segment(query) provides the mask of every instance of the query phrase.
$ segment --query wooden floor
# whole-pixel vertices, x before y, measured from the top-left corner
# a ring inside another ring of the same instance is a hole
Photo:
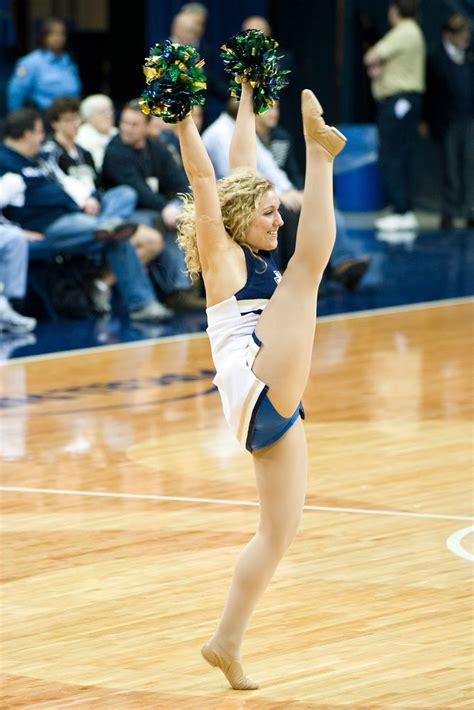
[[[258,513],[250,457],[239,450],[226,428],[212,380],[209,346],[205,336],[137,344],[7,363],[1,368],[3,409],[0,457],[3,493],[2,634],[3,708],[111,708],[154,708],[213,710],[310,708],[314,710],[414,708],[473,708],[471,575],[474,546],[470,495],[473,307],[466,302],[330,319],[319,323],[310,385],[305,397],[311,468],[304,524],[253,618],[244,649],[247,671],[261,682],[261,689],[248,693],[229,690],[223,677],[200,660],[199,647],[214,629],[236,556],[255,528]]]

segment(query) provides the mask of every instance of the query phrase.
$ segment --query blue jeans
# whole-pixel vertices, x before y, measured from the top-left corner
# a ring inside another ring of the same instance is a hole
[[[98,242],[93,234],[107,219],[116,218],[128,219],[133,211],[136,201],[136,192],[128,186],[121,186],[110,190],[103,196],[100,214],[94,217],[81,212],[67,214],[54,221],[45,231],[44,235],[49,245],[57,251],[73,253],[103,253],[117,280],[117,287],[128,310],[139,309],[156,299],[152,285],[139,259],[133,246],[129,241],[114,241]]]
[[[175,232],[163,232],[164,243],[165,243],[163,251],[149,266],[153,274],[154,281],[165,297],[174,291],[180,289],[189,289],[191,286],[191,281],[188,275],[187,275],[183,251],[177,245]],[[138,209],[133,213],[131,218],[133,222],[144,224],[155,228],[156,220],[160,216],[160,212],[144,209]]]
[[[25,295],[26,289],[26,281],[28,265],[28,241],[22,229],[12,224],[0,223],[0,293],[8,298],[21,298]]]
[[[186,267],[184,259],[184,253],[179,247],[176,241],[176,233],[167,231],[164,235],[165,246],[162,252],[149,266],[152,271],[155,282],[165,297],[177,289],[189,289],[191,286],[191,281],[186,271]]]

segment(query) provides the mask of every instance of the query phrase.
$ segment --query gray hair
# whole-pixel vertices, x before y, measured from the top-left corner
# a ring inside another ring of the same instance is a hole
[[[97,112],[109,107],[113,109],[113,104],[110,98],[104,94],[95,94],[89,96],[81,102],[80,110],[83,120],[88,121],[90,117]]]

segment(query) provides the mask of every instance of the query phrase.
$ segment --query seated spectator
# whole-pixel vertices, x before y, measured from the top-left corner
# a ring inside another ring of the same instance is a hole
[[[26,184],[25,203],[21,206],[10,206],[5,210],[6,217],[16,222],[24,229],[33,230],[43,233],[47,243],[56,251],[74,253],[104,253],[110,267],[115,274],[119,291],[132,320],[145,321],[171,317],[171,312],[156,300],[152,285],[137,256],[134,247],[128,240],[136,229],[136,225],[128,225],[125,220],[133,209],[136,197],[131,189],[125,201],[123,193],[120,202],[106,197],[102,201],[99,214],[88,214],[63,188],[55,176],[48,171],[48,166],[38,158],[45,137],[42,118],[35,109],[23,108],[9,114],[5,124],[5,141],[0,147],[0,175],[11,172],[21,175]]]
[[[153,115],[147,125],[147,137],[152,141],[157,140],[160,145],[165,144],[177,165],[181,168],[183,167],[178,140],[178,145],[176,145],[177,138],[177,134],[173,129],[173,124],[166,124],[161,118]]]
[[[291,135],[286,129],[279,125],[280,115],[280,102],[276,101],[273,106],[264,113],[256,116],[256,126],[257,134],[262,143],[270,152],[278,167],[284,171],[293,186],[300,190],[304,188],[304,177],[297,160],[296,153]]]
[[[83,121],[82,125],[80,125],[76,140],[77,145],[88,151],[92,155],[96,170],[99,174],[102,169],[103,161],[106,148],[111,139],[118,133],[118,129],[114,124],[114,109],[111,99],[107,96],[103,94],[96,94],[88,97],[81,102],[80,107],[80,111]]]
[[[110,141],[105,153],[102,175],[103,184],[107,187],[113,187],[117,185],[128,185],[134,188],[138,195],[137,208],[150,211],[156,216],[160,216],[166,226],[171,229],[175,228],[178,212],[175,198],[177,193],[187,191],[187,179],[165,146],[161,142],[149,140],[147,134],[150,117],[142,113],[138,101],[134,100],[125,105],[120,118],[119,134]]]
[[[99,213],[101,201],[105,198],[119,202],[128,199],[130,188],[126,186],[119,186],[105,193],[99,191],[98,177],[93,159],[89,152],[75,143],[81,120],[78,100],[71,97],[60,97],[54,101],[48,109],[46,115],[53,132],[52,138],[44,147],[42,153],[60,169],[68,178],[67,182],[62,178],[66,191],[70,191],[72,182],[77,184],[77,189],[69,193],[87,213],[95,215]],[[131,240],[142,263],[146,265],[163,251],[163,237],[157,230],[145,225],[139,225],[137,231],[132,235]],[[90,295],[96,310],[100,312],[110,312],[111,288],[115,282],[115,275],[108,268],[94,281]],[[54,172],[61,179],[60,173]]]
[[[31,332],[36,326],[36,320],[22,315],[12,308],[10,299],[20,299],[24,297],[26,290],[28,263],[28,240],[34,241],[42,239],[42,235],[37,232],[26,231],[11,223],[1,215],[1,210],[8,205],[23,206],[26,186],[21,176],[13,173],[5,173],[0,179],[0,332],[8,332],[17,334]]]
[[[165,122],[159,117],[153,116],[149,122],[147,134],[150,139],[159,139],[159,141],[164,142],[170,150],[176,162],[182,167],[182,163],[177,124],[170,124]],[[196,104],[192,110],[192,114],[193,120],[199,132],[202,132],[204,115],[202,106]]]
[[[217,179],[227,176],[229,172],[229,166],[228,153],[238,107],[238,103],[235,98],[230,98],[227,102],[225,111],[204,131],[202,138],[214,167]],[[299,211],[302,201],[301,192],[294,187],[286,174],[276,164],[269,150],[267,150],[261,141],[257,137],[257,172],[266,177],[273,183],[281,201],[284,206],[295,211]]]
[[[133,187],[138,196],[138,209],[134,218],[151,226],[160,225],[160,230],[164,232],[165,250],[150,268],[158,287],[165,297],[165,302],[173,308],[205,308],[205,301],[195,291],[186,272],[183,255],[176,242],[176,224],[181,212],[181,204],[176,195],[187,191],[188,187],[184,172],[176,162],[165,144],[149,138],[147,134],[150,117],[142,113],[138,101],[131,101],[123,108],[119,124],[119,134],[111,140],[106,150],[103,167],[102,178],[105,186],[126,185]]]
[[[65,22],[58,18],[50,18],[45,20],[42,26],[40,40],[40,47],[19,60],[7,87],[7,102],[8,110],[12,111],[24,106],[33,105],[42,110],[46,109],[57,96],[79,96],[81,92],[81,83],[77,67],[65,49],[67,38]]]
[[[84,188],[85,200],[95,193],[97,201],[100,197],[98,190],[98,178],[94,161],[90,152],[78,145],[76,139],[82,121],[79,109],[80,105],[79,100],[73,97],[57,97],[46,111],[46,117],[51,129],[51,139],[42,147],[42,154],[54,160],[64,174],[76,179]],[[98,201],[93,212],[98,213],[100,206]]]
[[[286,129],[279,125],[279,102],[275,102],[273,106],[264,113],[256,116],[256,127],[258,138],[271,154],[276,164],[286,175],[294,187],[298,190],[302,190],[304,183],[303,174],[298,163],[291,135]],[[330,279],[342,283],[349,291],[356,288],[360,280],[367,270],[371,260],[369,256],[362,254],[358,254],[351,244],[347,234],[344,217],[340,211],[335,208],[336,226],[336,240],[326,275]],[[296,232],[284,232],[284,238],[280,238],[277,250],[280,266],[284,270],[294,251]]]

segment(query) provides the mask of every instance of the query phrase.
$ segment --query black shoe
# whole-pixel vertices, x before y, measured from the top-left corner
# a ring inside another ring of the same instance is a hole
[[[366,272],[370,264],[371,260],[371,256],[366,256],[349,259],[339,264],[331,270],[331,279],[341,283],[347,290],[352,291],[356,289],[360,281]]]
[[[175,310],[205,310],[206,306],[206,299],[201,296],[192,288],[188,289],[178,289],[169,294],[168,295],[165,300],[167,306]]]
[[[123,222],[118,224],[114,224],[115,220],[110,220],[110,223],[104,222],[99,229],[95,231],[95,238],[102,241],[106,240],[123,241],[130,239],[134,234],[138,228],[137,224]]]
[[[448,215],[442,215],[440,222],[439,228],[445,230],[449,230],[453,229],[454,221],[452,216]]]
[[[474,217],[469,217],[471,218],[468,218],[466,223],[466,227],[470,229],[474,229]]]

